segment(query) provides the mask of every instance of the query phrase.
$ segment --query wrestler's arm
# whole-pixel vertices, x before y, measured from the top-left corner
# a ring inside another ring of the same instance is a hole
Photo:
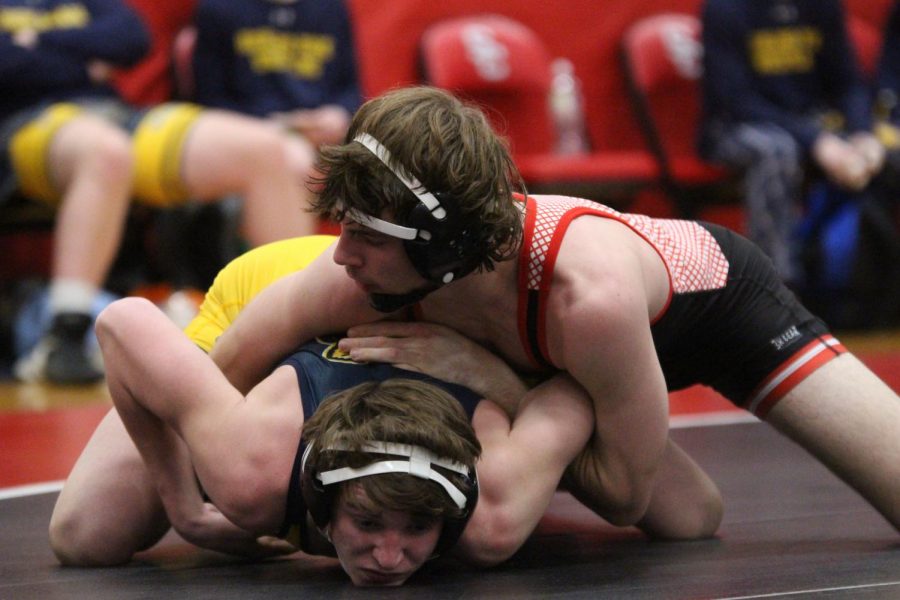
[[[109,388],[114,404],[146,465],[173,526],[189,541],[207,548],[244,555],[265,555],[273,550],[259,545],[255,537],[275,531],[283,515],[285,494],[300,425],[297,383],[293,374],[269,378],[246,398],[233,388],[208,357],[152,304],[136,297],[113,302],[97,319],[97,334],[107,363]],[[204,502],[198,479],[213,503]]]
[[[332,259],[332,248],[327,250],[303,270],[285,277],[267,287],[246,306],[231,325],[218,339],[210,355],[232,384],[240,391],[246,393],[269,373],[278,360],[287,355],[302,343],[319,335],[345,330],[351,326],[379,319],[384,316],[370,307],[366,296]]]
[[[500,406],[511,420],[515,417],[518,405],[528,390],[521,378],[500,358],[477,343],[446,326],[422,322],[381,321],[352,327],[338,346],[358,362],[382,362],[391,363],[400,368],[423,373],[435,378],[467,387]]]
[[[550,503],[566,467],[585,446],[593,429],[593,416],[590,400],[579,385],[566,375],[559,375],[535,388],[524,397],[514,422],[494,403],[484,400],[477,407],[472,422],[482,447],[482,456],[477,466],[480,489],[478,504],[457,546],[460,557],[482,566],[491,566],[509,558],[531,534]]]
[[[668,439],[668,398],[666,386],[649,327],[648,302],[640,259],[626,243],[615,239],[617,233],[614,229],[607,232],[613,240],[602,247],[604,261],[584,261],[585,251],[596,251],[593,239],[584,244],[574,244],[559,256],[547,313],[548,348],[552,362],[566,371],[586,389],[592,400],[595,417],[595,433],[588,447],[574,462],[567,475],[574,479],[577,489],[591,491],[591,498],[577,496],[597,513],[616,525],[630,525],[638,522],[647,510]]]
[[[400,367],[424,373],[436,378],[466,386],[500,406],[512,421],[515,417],[519,405],[529,388],[504,361],[481,346],[449,328],[436,324],[420,322],[389,322],[385,321],[350,328],[347,339],[341,340],[340,347],[358,361],[390,362]],[[722,497],[716,485],[688,455],[669,438],[654,485],[649,505],[637,526],[652,537],[667,539],[693,539],[712,536],[717,529],[722,517]],[[592,478],[570,477],[566,480],[567,490],[591,507],[599,506],[595,498],[604,498],[603,482]],[[520,531],[525,531],[534,524],[531,520],[524,520]],[[565,435],[578,432],[579,423],[571,425],[576,429],[563,429]],[[594,450],[589,446],[581,460],[589,460]],[[585,397],[586,393],[579,385],[571,392]],[[588,418],[593,429],[593,411]],[[522,424],[516,419],[512,427],[518,427]]]

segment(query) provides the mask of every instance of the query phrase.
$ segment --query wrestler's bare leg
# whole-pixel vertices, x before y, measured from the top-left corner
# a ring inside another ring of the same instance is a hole
[[[650,536],[659,539],[682,540],[707,538],[715,534],[721,522],[723,514],[723,503],[720,490],[698,464],[669,438],[657,475],[649,506],[644,516],[636,525]],[[595,498],[604,496],[597,490],[602,490],[602,482],[593,477],[598,470],[590,466],[593,460],[594,445],[590,443],[565,472],[564,487],[577,499],[603,518],[603,505]]]
[[[777,403],[766,417],[766,421],[803,447],[858,492],[900,531],[900,397],[854,356],[846,353],[822,366]]]
[[[137,449],[125,429],[117,412],[112,408],[100,423],[76,463],[62,490],[53,511],[49,530],[51,547],[62,564],[84,566],[114,565],[128,562],[134,553],[152,546],[164,535],[170,527],[158,495]]]

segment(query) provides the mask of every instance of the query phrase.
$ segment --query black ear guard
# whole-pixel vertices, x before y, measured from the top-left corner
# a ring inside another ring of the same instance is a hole
[[[433,481],[442,486],[462,512],[460,517],[444,519],[441,535],[435,548],[435,556],[448,550],[457,542],[476,506],[479,493],[477,477],[474,469],[436,456],[427,449],[412,445],[381,442],[368,442],[364,448],[365,451],[398,455],[399,457],[376,461],[358,469],[346,467],[323,472],[306,468],[306,460],[312,448],[311,443],[304,452],[300,472],[302,495],[308,511],[317,527],[321,530],[330,522],[338,488],[337,483],[366,476],[389,473],[401,473]],[[434,470],[433,466],[448,468],[464,477],[466,486],[461,490],[439,472]],[[344,447],[333,447],[326,450],[348,450]]]
[[[459,203],[447,193],[429,191],[417,180],[391,164],[391,154],[381,143],[369,134],[362,133],[354,137],[354,141],[360,143],[379,159],[419,200],[410,213],[401,223],[391,223],[352,209],[347,211],[349,216],[361,224],[391,236],[403,239],[406,252],[417,272],[428,281],[440,285],[456,280],[476,269],[482,258],[474,223],[467,222],[459,210]]]
[[[417,272],[431,282],[442,284],[459,279],[474,270],[479,264],[481,256],[477,237],[472,227],[467,225],[459,211],[458,202],[441,192],[433,193],[447,213],[440,219],[422,203],[417,204],[405,221],[406,225],[421,232],[427,232],[428,240],[418,235],[416,239],[404,241],[406,252]]]

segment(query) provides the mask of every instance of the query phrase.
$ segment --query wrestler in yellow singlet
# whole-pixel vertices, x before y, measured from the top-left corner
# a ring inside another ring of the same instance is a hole
[[[198,314],[185,329],[187,336],[208,353],[217,339],[231,324],[244,307],[262,290],[280,278],[304,268],[337,239],[332,235],[313,235],[282,240],[258,247],[233,260],[220,271],[207,292]]]

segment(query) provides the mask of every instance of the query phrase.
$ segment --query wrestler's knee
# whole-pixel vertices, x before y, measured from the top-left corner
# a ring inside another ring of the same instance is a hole
[[[111,566],[127,563],[132,557],[134,550],[117,543],[105,528],[97,524],[96,520],[76,511],[70,511],[55,509],[49,527],[49,540],[51,548],[58,561],[64,566]]]
[[[672,514],[665,518],[654,518],[646,517],[638,523],[638,527],[653,539],[675,541],[706,539],[714,536],[718,530],[724,514],[724,507],[721,495],[715,488],[712,492],[690,502],[684,502],[680,503],[676,514]]]

